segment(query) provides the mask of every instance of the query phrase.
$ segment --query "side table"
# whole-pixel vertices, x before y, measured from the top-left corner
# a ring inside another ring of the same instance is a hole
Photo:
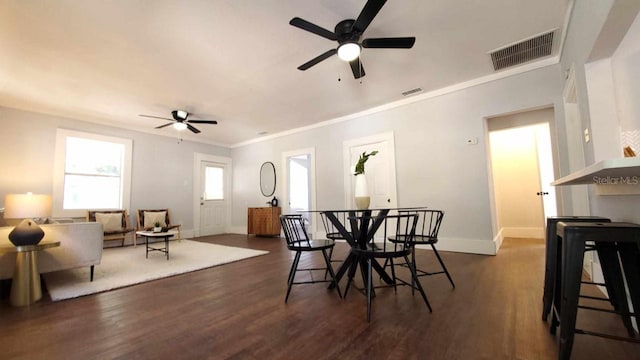
[[[170,230],[165,232],[141,231],[137,231],[136,234],[145,237],[146,254],[146,258],[148,258],[148,253],[151,251],[158,251],[162,252],[166,254],[166,259],[169,260],[169,238],[177,234],[179,232]],[[149,238],[163,238],[165,244],[164,248],[158,248],[149,246]]]
[[[45,249],[60,246],[60,241],[43,241],[36,245],[14,246],[0,246],[0,252],[16,252],[16,260],[10,295],[10,304],[13,306],[26,306],[34,303],[42,298],[42,294],[40,276],[38,269],[38,252]]]

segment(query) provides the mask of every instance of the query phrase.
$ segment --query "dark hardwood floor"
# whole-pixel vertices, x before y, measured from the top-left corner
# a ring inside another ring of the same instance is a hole
[[[540,319],[544,262],[543,240],[507,239],[498,256],[487,256],[441,252],[457,286],[454,291],[444,276],[421,278],[433,309],[430,314],[420,296],[412,296],[408,287],[378,289],[374,298],[371,324],[366,322],[366,298],[352,288],[347,298],[342,300],[322,284],[294,286],[288,305],[284,303],[287,275],[292,258],[282,239],[224,235],[197,239],[212,243],[268,250],[270,254],[234,263],[81,298],[53,302],[47,297],[30,307],[16,308],[9,306],[6,285],[0,300],[0,359],[553,359],[557,357],[556,340],[548,331],[548,324]],[[577,334],[572,359],[640,359],[640,346]],[[621,321],[613,315],[581,311],[578,316],[579,327],[625,334]],[[433,252],[418,250],[419,264],[434,264]],[[340,258],[346,254],[347,246],[341,242],[333,257]],[[321,259],[315,255],[313,259],[303,259],[300,263],[320,263]]]

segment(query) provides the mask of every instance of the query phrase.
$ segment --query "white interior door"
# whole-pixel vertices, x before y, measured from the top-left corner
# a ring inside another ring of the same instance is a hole
[[[196,153],[194,159],[194,167],[193,202],[194,208],[194,236],[202,236],[219,234],[223,234],[230,225],[231,217],[230,209],[231,207],[231,159],[223,157],[205,154],[200,154]]]
[[[343,147],[343,151],[345,175],[345,206],[349,209],[356,209],[354,194],[355,184],[354,167],[363,151],[369,153],[375,150],[379,152],[374,156],[370,157],[365,164],[365,173],[370,199],[370,209],[385,208],[397,208],[397,198],[395,164],[395,146],[392,132],[375,135],[364,138],[355,139],[344,142]],[[375,238],[375,242],[385,241],[385,235],[381,232],[377,232]],[[396,226],[392,223],[390,228]]]
[[[555,179],[553,164],[552,149],[549,125],[549,123],[544,123],[534,127],[535,131],[538,163],[538,168],[540,179],[540,191],[542,200],[543,212],[543,223],[547,217],[558,215],[557,214],[557,208],[555,187],[550,185]]]
[[[355,176],[353,176],[353,168],[363,152],[369,152],[377,150],[378,154],[369,158],[365,165],[365,172],[369,194],[371,199],[370,208],[393,208],[397,207],[397,198],[395,164],[395,149],[393,137],[393,133],[385,133],[364,138],[355,139],[344,142],[343,149],[345,176],[345,204],[346,208],[352,209],[356,208],[353,194],[355,186]]]
[[[208,235],[221,234],[225,232],[227,214],[228,210],[226,185],[227,173],[227,167],[225,163],[212,162],[204,160],[200,162],[200,218],[199,235],[204,236]]]

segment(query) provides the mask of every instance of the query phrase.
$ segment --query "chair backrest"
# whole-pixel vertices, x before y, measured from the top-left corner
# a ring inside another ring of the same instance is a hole
[[[144,230],[149,228],[154,227],[156,221],[160,222],[162,226],[168,226],[172,225],[170,219],[169,209],[165,208],[166,209],[138,209],[136,214],[137,216],[137,230]]]
[[[401,240],[390,243],[383,241],[381,246],[376,243],[374,247],[376,252],[394,251],[393,252],[408,250],[414,240],[419,217],[417,214],[399,214],[397,215],[386,215],[381,223],[375,222],[381,218],[378,216],[359,216],[349,217],[349,220],[354,220],[360,232],[365,231],[378,233],[380,232],[384,233],[382,239],[386,239],[390,237],[394,237]],[[377,224],[378,228],[373,228]],[[366,230],[362,229],[366,225]],[[358,235],[354,233],[354,237]],[[372,239],[376,237],[374,235]]]
[[[125,210],[87,210],[86,222],[101,222],[103,225],[105,233],[118,232],[126,231],[129,226],[127,211]]]
[[[310,246],[310,239],[305,228],[304,220],[302,215],[296,214],[290,214],[288,215],[281,215],[280,219],[283,231],[284,232],[288,247],[295,246]]]
[[[327,217],[326,212],[321,212],[320,214],[323,225],[327,239],[335,240],[340,239],[344,239],[344,236],[342,236],[336,227]],[[349,211],[331,211],[345,228],[348,232],[350,228],[350,225],[347,219]]]
[[[409,210],[399,210],[398,213],[401,214],[415,214],[419,217],[416,230],[416,235],[428,238],[432,240],[437,240],[440,228],[444,215],[444,211],[439,210],[419,209],[413,209]]]

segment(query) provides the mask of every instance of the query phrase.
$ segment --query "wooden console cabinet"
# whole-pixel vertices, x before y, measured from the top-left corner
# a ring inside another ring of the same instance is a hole
[[[248,234],[272,236],[279,236],[281,231],[280,217],[281,213],[281,207],[258,207],[256,208],[248,208]]]

